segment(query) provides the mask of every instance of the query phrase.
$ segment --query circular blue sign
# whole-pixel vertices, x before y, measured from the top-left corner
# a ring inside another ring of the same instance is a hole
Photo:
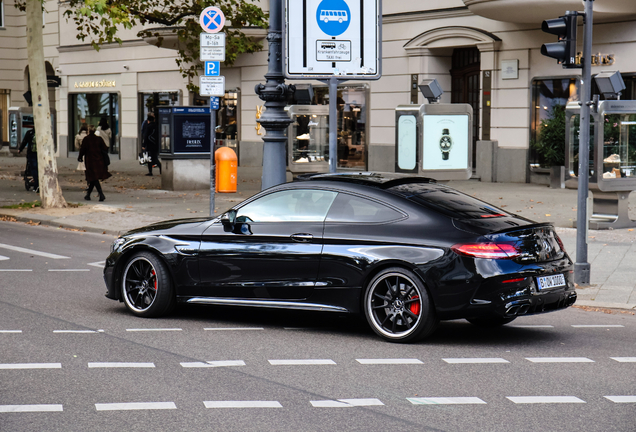
[[[351,21],[351,15],[350,10],[346,2],[342,0],[323,0],[319,5],[316,14],[316,19],[321,30],[329,36],[336,36],[340,35],[346,31]]]

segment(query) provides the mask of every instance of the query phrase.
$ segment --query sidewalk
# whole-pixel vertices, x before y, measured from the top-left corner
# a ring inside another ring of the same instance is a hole
[[[59,181],[69,208],[44,210],[40,208],[12,209],[2,207],[23,203],[39,201],[39,195],[25,190],[23,181],[19,174],[24,168],[25,158],[0,157],[0,217],[11,218],[21,221],[98,233],[114,236],[134,228],[162,220],[203,216],[209,216],[209,191],[189,191],[173,192],[160,189],[161,180],[156,169],[153,177],[145,176],[147,169],[134,161],[112,160],[109,170],[114,176],[101,184],[107,199],[100,203],[95,196],[91,202],[83,200],[85,183],[83,172],[75,171],[77,163],[74,159],[58,159]],[[591,265],[591,286],[578,289],[578,305],[609,308],[636,309],[636,228],[608,231],[590,231],[588,238],[588,261]],[[532,184],[490,183],[470,181],[448,181],[448,185],[511,212],[539,222],[549,221],[554,223],[571,258],[576,260],[576,230],[571,228],[576,216],[577,190],[551,189],[545,186]],[[215,194],[215,212],[219,214],[260,191],[261,168],[238,167],[238,193]],[[636,220],[636,192],[630,196],[630,216]]]

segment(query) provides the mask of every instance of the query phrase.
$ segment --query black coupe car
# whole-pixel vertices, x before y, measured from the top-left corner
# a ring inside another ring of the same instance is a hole
[[[551,223],[536,223],[505,211],[426,178],[394,174],[313,174],[263,191],[216,218],[181,219],[159,223],[128,232],[114,242],[104,270],[108,298],[124,302],[132,313],[141,317],[156,317],[168,313],[176,303],[246,306],[363,314],[374,331],[387,341],[406,342],[422,339],[433,332],[440,320],[464,318],[476,325],[493,326],[509,323],[517,317],[566,308],[576,302],[572,263]]]

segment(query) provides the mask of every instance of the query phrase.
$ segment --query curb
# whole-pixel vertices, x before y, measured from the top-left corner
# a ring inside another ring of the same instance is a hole
[[[107,229],[100,229],[92,227],[80,226],[69,224],[54,222],[52,220],[32,218],[18,216],[11,214],[7,214],[0,212],[0,217],[12,218],[19,222],[27,223],[32,222],[44,226],[74,230],[99,234],[118,236],[121,233],[118,231]]]

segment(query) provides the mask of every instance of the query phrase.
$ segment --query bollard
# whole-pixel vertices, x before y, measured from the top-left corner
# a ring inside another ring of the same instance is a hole
[[[223,193],[232,193],[237,192],[237,157],[235,152],[229,147],[221,147],[215,151],[216,179],[216,192]]]

